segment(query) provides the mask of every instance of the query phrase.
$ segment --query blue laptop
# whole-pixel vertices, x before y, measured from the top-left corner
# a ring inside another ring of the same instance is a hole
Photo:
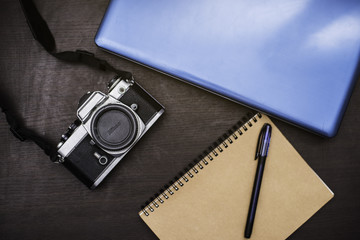
[[[95,39],[96,44],[103,49],[165,73],[194,85],[301,127],[326,137],[332,137],[336,134],[356,81],[359,75],[360,33],[360,0],[354,0],[234,0],[210,0],[138,1],[112,0],[109,5]]]

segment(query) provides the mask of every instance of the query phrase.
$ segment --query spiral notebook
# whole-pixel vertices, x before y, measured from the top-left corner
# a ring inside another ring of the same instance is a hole
[[[267,116],[258,114],[244,124],[240,126],[201,159],[161,193],[138,213],[143,220],[160,239],[244,239],[244,231],[257,163],[254,159],[256,146],[259,132],[264,123],[269,123],[273,126],[271,141],[269,150],[251,239],[277,239],[285,239],[289,236],[334,196],[332,192],[312,169],[307,164]]]

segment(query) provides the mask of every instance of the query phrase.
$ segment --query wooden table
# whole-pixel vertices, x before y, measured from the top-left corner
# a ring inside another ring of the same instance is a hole
[[[104,52],[95,46],[94,37],[107,5],[107,1],[85,0],[41,1],[35,2],[56,38],[58,51],[84,49],[95,53],[115,66],[133,72],[137,81],[166,107],[166,112],[108,177],[98,189],[90,191],[61,165],[51,163],[46,155],[31,142],[21,142],[10,133],[3,114],[0,115],[0,239],[156,239],[156,237],[137,215],[141,205],[226,130],[243,117],[249,109],[139,65]],[[61,62],[45,52],[33,38],[17,1],[3,0],[0,12],[0,71],[1,90],[7,93],[15,111],[23,117],[23,123],[48,138],[55,144],[70,123],[74,120],[77,102],[86,91],[98,90],[105,91],[105,84],[114,75],[83,66]],[[358,239],[360,233],[360,87],[358,83],[355,89],[337,136],[331,139],[325,139],[277,120],[276,124],[308,163],[335,193],[335,197],[289,238],[293,240],[302,239]]]

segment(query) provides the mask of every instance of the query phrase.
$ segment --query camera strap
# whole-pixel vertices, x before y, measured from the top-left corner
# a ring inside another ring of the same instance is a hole
[[[48,53],[61,60],[69,62],[75,62],[82,63],[91,67],[100,69],[104,71],[108,70],[114,72],[121,77],[125,79],[131,79],[132,75],[130,72],[119,70],[111,66],[107,61],[97,58],[96,58],[94,54],[87,51],[81,50],[72,51],[56,52],[56,47],[55,40],[47,24],[42,17],[38,11],[32,0],[20,0],[21,5],[28,24],[32,33],[34,37],[44,48]]]
[[[124,79],[134,80],[132,74],[129,72],[117,69],[112,66],[106,61],[98,58],[92,53],[82,50],[70,51],[56,52],[56,47],[55,40],[47,24],[40,14],[32,0],[19,0],[29,27],[34,37],[48,53],[57,58],[66,62],[81,63],[91,67],[105,71],[115,72],[118,76]],[[5,113],[7,122],[10,126],[10,131],[21,141],[29,140],[35,143],[50,157],[51,161],[56,162],[57,160],[57,148],[54,146],[46,139],[32,130],[25,127],[20,123],[19,119],[12,111],[13,108],[9,107],[9,104],[4,94],[1,94],[0,106],[3,112]]]

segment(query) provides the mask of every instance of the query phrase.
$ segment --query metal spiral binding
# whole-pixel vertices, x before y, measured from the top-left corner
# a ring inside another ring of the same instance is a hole
[[[248,114],[247,117],[238,122],[221,137],[209,147],[207,151],[204,151],[202,155],[200,155],[191,163],[182,171],[171,181],[162,188],[159,193],[155,193],[154,197],[150,198],[149,201],[145,202],[145,206],[141,206],[142,211],[146,216],[150,216],[149,211],[152,212],[162,204],[164,204],[164,200],[168,199],[178,191],[190,181],[194,176],[198,174],[212,161],[227,148],[250,128],[259,120],[257,119],[262,117],[261,113],[256,114]]]

